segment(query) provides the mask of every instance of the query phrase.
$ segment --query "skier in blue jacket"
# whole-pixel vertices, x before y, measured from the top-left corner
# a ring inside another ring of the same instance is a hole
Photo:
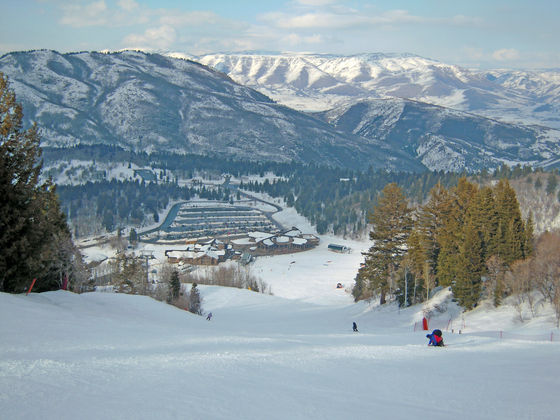
[[[431,334],[427,334],[426,336],[429,340],[428,346],[444,346],[444,344],[441,330],[437,329],[435,329]]]

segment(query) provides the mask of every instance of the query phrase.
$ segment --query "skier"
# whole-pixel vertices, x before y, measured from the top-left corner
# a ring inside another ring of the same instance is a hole
[[[440,329],[435,329],[431,334],[427,334],[426,336],[429,340],[428,346],[444,346],[444,342],[442,337],[442,333]]]
[[[209,312],[207,316],[206,320],[210,321],[212,317],[212,312]]]
[[[353,331],[355,332],[359,332],[357,326],[356,322],[353,322]]]

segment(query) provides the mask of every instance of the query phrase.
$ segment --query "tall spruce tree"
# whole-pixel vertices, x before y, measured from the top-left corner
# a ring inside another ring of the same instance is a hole
[[[436,267],[437,279],[438,284],[442,286],[449,286],[454,283],[458,275],[458,269],[460,265],[460,248],[464,241],[464,228],[466,212],[477,193],[477,187],[469,182],[463,177],[459,181],[457,186],[450,191],[449,197],[442,207],[443,211],[442,216],[442,224],[438,234],[438,238],[440,245],[440,251]]]
[[[181,285],[179,275],[179,273],[176,268],[172,270],[169,282],[169,294],[168,301],[171,302],[179,298],[181,289]]]
[[[498,215],[496,209],[496,205],[491,187],[484,187],[479,189],[469,206],[466,213],[466,219],[472,229],[478,232],[481,237],[482,243],[482,258],[484,262],[490,256],[496,253],[497,244],[495,239],[497,234],[498,226]]]
[[[193,283],[189,294],[189,304],[188,308],[189,312],[194,313],[192,314],[202,315],[202,299],[200,295],[200,293],[197,287],[197,283]]]
[[[409,237],[408,247],[412,270],[415,275],[423,280],[425,289],[428,290],[432,287],[431,281],[433,276],[436,272],[436,266],[439,256],[441,248],[439,237],[438,237],[442,230],[444,222],[448,217],[447,212],[450,210],[448,204],[450,199],[448,191],[439,182],[431,189],[429,199],[427,203],[419,208],[414,226],[414,230]]]
[[[76,261],[81,258],[71,243],[71,237],[64,215],[60,210],[54,186],[51,182],[41,183],[39,176],[42,168],[40,142],[36,125],[24,131],[22,125],[23,114],[21,105],[17,103],[14,92],[9,89],[8,79],[0,73],[0,194],[2,198],[0,207],[0,291],[9,292],[22,292],[29,286],[33,278],[37,279],[35,290],[50,290],[59,287],[61,282],[60,267],[69,267]]]
[[[498,221],[500,229],[500,235],[497,239],[498,245],[497,253],[504,262],[509,265],[513,262],[524,257],[525,253],[523,248],[526,241],[526,235],[518,200],[515,192],[506,179],[501,179],[495,187],[496,210],[498,215]]]
[[[481,296],[482,277],[486,270],[484,255],[484,244],[483,233],[480,228],[477,228],[475,218],[469,218],[463,229],[464,240],[459,247],[459,255],[457,260],[456,275],[455,281],[452,287],[453,292],[460,305],[467,309],[472,309],[478,302]]]
[[[365,255],[365,264],[359,274],[360,288],[368,291],[365,295],[379,294],[381,304],[385,303],[387,293],[391,292],[391,286],[403,256],[406,252],[406,244],[412,228],[411,208],[409,208],[407,201],[400,187],[395,182],[386,185],[380,194],[378,201],[369,217],[372,228],[370,238],[374,243]],[[360,296],[356,299],[364,298]]]

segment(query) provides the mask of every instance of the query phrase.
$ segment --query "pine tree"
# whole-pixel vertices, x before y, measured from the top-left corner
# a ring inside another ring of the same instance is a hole
[[[478,302],[481,296],[482,277],[486,271],[483,246],[483,235],[481,231],[477,229],[471,218],[464,226],[464,241],[459,248],[460,254],[457,262],[455,283],[452,287],[453,292],[460,305],[467,309],[472,309]]]
[[[370,294],[379,294],[381,304],[385,303],[387,294],[394,286],[393,281],[403,256],[406,252],[406,244],[412,228],[411,210],[401,189],[394,182],[386,185],[379,197],[378,202],[370,216],[370,222],[373,228],[370,234],[370,239],[375,242],[365,255],[365,265],[360,274],[363,278],[361,284],[366,284]]]
[[[539,176],[537,174],[537,177],[534,184],[535,188],[536,189],[538,190],[542,188],[542,182]]]
[[[477,186],[468,182],[463,176],[458,182],[457,186],[451,190],[447,201],[441,204],[441,213],[442,222],[438,234],[438,239],[440,246],[440,250],[437,261],[436,270],[436,275],[437,283],[442,286],[451,286],[456,279],[458,275],[460,247],[464,242],[464,227],[467,211],[477,195]]]
[[[178,298],[180,294],[181,285],[179,277],[179,272],[175,269],[174,269],[171,274],[169,281],[169,301],[172,301]]]
[[[524,257],[523,246],[526,242],[526,235],[519,205],[515,192],[506,179],[501,179],[495,188],[496,209],[498,217],[499,231],[497,239],[498,243],[498,254],[507,265]]]
[[[9,88],[7,79],[0,72],[0,195],[2,199],[0,205],[0,291],[9,292],[22,292],[29,286],[33,278],[37,279],[34,290],[40,291],[58,288],[61,280],[56,267],[71,267],[76,252],[63,252],[72,239],[66,222],[65,215],[61,212],[54,185],[49,181],[41,184],[39,177],[42,168],[41,159],[40,140],[36,125],[24,131],[22,125],[23,115],[21,106],[17,103],[15,95]]]
[[[485,262],[489,256],[496,254],[496,250],[497,246],[496,239],[499,224],[493,192],[490,187],[483,187],[478,192],[469,206],[466,217],[473,228],[481,235],[482,241],[482,258]]]
[[[555,192],[558,185],[558,182],[556,174],[552,173],[550,173],[548,177],[547,182],[546,193],[549,195],[554,193]]]
[[[138,235],[135,229],[133,228],[132,228],[129,233],[129,241],[131,244],[135,244],[138,240]]]
[[[197,283],[193,283],[190,291],[189,298],[189,304],[188,308],[189,312],[194,313],[192,314],[202,315],[202,299],[200,295],[199,291],[197,287]]]
[[[427,290],[432,287],[430,276],[434,273],[441,249],[441,245],[438,235],[441,234],[444,223],[447,217],[448,204],[450,199],[448,191],[439,183],[434,186],[430,192],[430,197],[427,203],[419,209],[413,231],[409,238],[408,248],[411,261],[411,267],[414,274],[424,280],[424,285]]]
[[[534,252],[534,224],[533,219],[532,212],[529,212],[529,214],[525,224],[524,232],[525,234],[523,246],[523,253],[525,258],[532,256]]]

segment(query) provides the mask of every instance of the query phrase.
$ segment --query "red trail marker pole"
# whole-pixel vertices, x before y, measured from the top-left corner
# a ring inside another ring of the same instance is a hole
[[[31,291],[36,281],[36,278],[34,278],[26,294],[26,296],[29,295],[29,294]]]

